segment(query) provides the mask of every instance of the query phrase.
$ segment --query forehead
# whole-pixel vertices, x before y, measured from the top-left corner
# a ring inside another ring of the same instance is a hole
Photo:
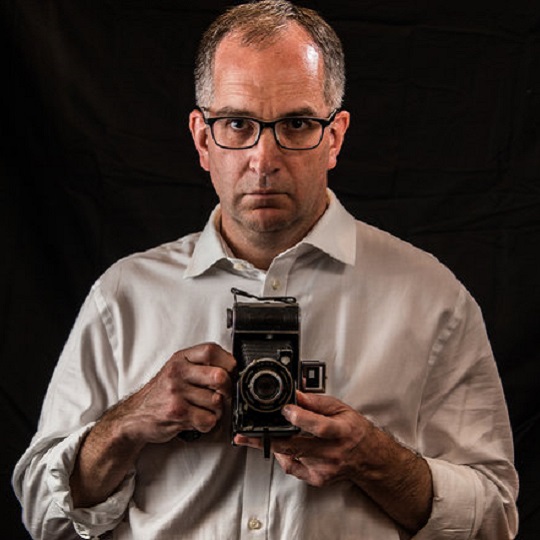
[[[244,45],[238,35],[228,36],[221,42],[216,51],[214,69],[214,98],[212,106],[213,111],[224,109],[242,111],[266,118],[272,118],[299,110],[325,115],[326,111],[324,96],[324,63],[319,50],[313,43],[306,31],[298,27],[289,27],[278,34],[271,42],[258,45]]]

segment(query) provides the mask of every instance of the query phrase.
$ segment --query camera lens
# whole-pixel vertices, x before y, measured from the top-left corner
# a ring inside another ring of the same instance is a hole
[[[265,371],[261,371],[254,376],[250,384],[250,388],[253,394],[261,401],[266,403],[271,402],[280,394],[283,385],[280,377],[275,372]]]
[[[239,387],[244,400],[253,409],[262,412],[270,412],[279,410],[284,405],[290,401],[294,390],[294,384],[289,370],[280,363],[270,358],[264,358],[253,361],[242,373],[239,382]]]

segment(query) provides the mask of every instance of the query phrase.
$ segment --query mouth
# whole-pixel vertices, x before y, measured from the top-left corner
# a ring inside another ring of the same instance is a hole
[[[245,193],[244,196],[247,200],[260,204],[267,206],[273,203],[278,203],[278,200],[286,196],[285,192],[273,190],[256,190]]]
[[[243,195],[249,197],[261,197],[259,198],[286,196],[287,192],[273,189],[258,189],[256,190],[248,191]]]
[[[288,207],[287,194],[283,192],[272,190],[255,190],[244,194],[244,203],[246,208],[255,211],[259,210],[266,211],[281,210]]]

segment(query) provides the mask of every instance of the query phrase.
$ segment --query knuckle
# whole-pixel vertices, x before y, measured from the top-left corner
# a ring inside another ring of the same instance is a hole
[[[281,453],[282,453],[289,456],[293,456],[299,453],[299,450],[298,450],[292,447],[294,446],[289,445],[282,448]]]
[[[172,372],[175,370],[178,363],[178,359],[177,352],[169,358],[169,359],[162,367],[155,376],[154,379],[158,380],[161,379],[166,379],[170,377]]]
[[[188,408],[186,404],[183,400],[178,400],[174,401],[171,401],[165,409],[164,413],[167,420],[175,421],[182,420],[187,416],[188,412]]]
[[[325,423],[321,423],[315,427],[314,431],[314,435],[320,438],[325,439],[332,438],[333,435],[335,431],[332,427],[332,425],[328,422],[323,422]]]
[[[213,427],[213,424],[209,422],[200,422],[198,426],[197,425],[197,430],[203,433],[207,433],[211,431]]]
[[[289,422],[295,425],[297,425],[296,424],[298,420],[298,412],[295,407],[291,407],[288,412],[288,418]]]
[[[160,375],[160,379],[158,383],[154,388],[159,393],[165,398],[174,394],[176,389],[178,379],[176,375],[176,369],[167,369]]]
[[[212,430],[216,424],[217,420],[217,417],[208,413],[204,414],[200,414],[194,423],[199,431],[206,433]]]
[[[222,369],[217,368],[213,370],[213,382],[216,387],[222,387],[226,385],[228,381],[228,376],[224,370]]]
[[[186,357],[180,352],[173,355],[170,360],[163,368],[162,373],[163,377],[167,380],[171,380],[184,379],[187,370],[189,366],[187,362]]]
[[[320,488],[324,487],[327,483],[324,477],[320,475],[314,475],[314,476],[311,481],[311,484],[315,487]]]
[[[170,372],[170,376],[175,379],[179,379],[183,380],[185,378],[187,369],[188,369],[188,365],[186,361],[183,359],[173,364],[175,365],[171,367]]]
[[[321,468],[312,470],[312,474],[310,476],[310,481],[311,485],[321,488],[326,486],[331,483],[334,476],[333,469],[326,467]]]
[[[219,410],[223,403],[223,396],[220,394],[216,392],[213,392],[211,400],[213,405]]]
[[[218,352],[220,348],[216,343],[212,342],[208,342],[200,345],[201,351],[205,358],[211,358],[215,356]]]
[[[293,466],[292,462],[285,462],[282,467],[283,467],[284,472],[288,475],[292,475],[293,473]]]

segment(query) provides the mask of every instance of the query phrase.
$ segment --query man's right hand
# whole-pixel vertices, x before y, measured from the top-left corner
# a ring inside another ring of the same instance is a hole
[[[217,344],[207,343],[176,352],[155,376],[138,391],[108,410],[90,431],[81,446],[70,482],[74,504],[78,507],[91,506],[103,501],[112,494],[133,467],[142,448],[148,443],[164,443],[172,439],[180,432],[194,430],[205,433],[215,427],[222,415],[225,402],[230,398],[232,385],[230,376],[237,364],[232,356]]]
[[[143,388],[109,411],[115,420],[122,422],[124,434],[135,442],[150,443],[165,443],[182,431],[194,430],[206,433],[214,427],[221,417],[225,401],[230,398],[232,385],[230,376],[236,365],[234,358],[217,344],[207,343],[176,352],[167,362],[154,378],[149,381]]]

